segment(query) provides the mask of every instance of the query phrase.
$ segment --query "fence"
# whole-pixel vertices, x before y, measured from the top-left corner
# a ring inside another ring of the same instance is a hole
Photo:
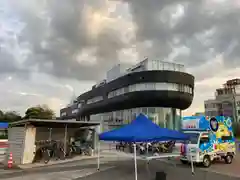
[[[8,140],[0,140],[0,164],[5,160],[6,154],[8,147]]]

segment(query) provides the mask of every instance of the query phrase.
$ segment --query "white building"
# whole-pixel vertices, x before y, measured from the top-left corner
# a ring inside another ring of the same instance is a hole
[[[215,95],[215,99],[209,99],[204,102],[205,110],[205,115],[208,116],[214,116],[221,115],[233,117],[232,118],[234,122],[239,122],[240,120],[240,79],[231,79],[233,80],[229,80],[222,86],[224,87],[216,89]]]

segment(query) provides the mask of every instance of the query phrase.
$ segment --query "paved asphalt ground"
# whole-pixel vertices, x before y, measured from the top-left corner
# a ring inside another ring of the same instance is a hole
[[[4,170],[0,171],[0,179],[13,180],[84,180],[130,180],[134,180],[134,165],[132,159],[127,159],[123,160],[122,158],[110,157],[101,158],[101,165],[100,172],[97,172],[96,167],[96,159],[92,159],[69,162],[62,164],[58,164],[47,167],[41,167],[29,169],[8,171]],[[190,167],[186,165],[182,165],[177,163],[176,167],[169,163],[169,160],[167,163],[159,160],[151,161],[149,165],[146,165],[146,162],[142,161],[138,161],[138,180],[153,180],[157,171],[163,171],[167,173],[167,180],[216,180],[227,180],[227,176],[223,176],[220,174],[228,174],[235,177],[234,179],[232,176],[231,180],[240,179],[240,157],[238,154],[233,164],[229,165],[218,163],[214,164],[208,169],[204,169],[199,167],[195,168],[195,174],[196,175],[192,176]]]
[[[98,172],[97,171],[96,159],[91,159],[89,160],[84,160],[71,162],[57,165],[51,165],[53,166],[35,168],[22,170],[17,170],[9,171],[9,173],[4,172],[4,173],[0,171],[0,179],[17,180],[69,180],[78,179]],[[107,158],[109,159],[102,160],[101,169],[99,173],[112,169],[116,164],[111,158]],[[107,160],[108,162],[105,161]]]
[[[61,166],[55,165],[51,167],[45,168],[39,168],[26,171],[22,172],[17,172],[10,174],[4,175],[0,175],[0,179],[17,180],[114,180],[134,180],[134,166],[132,160],[121,161],[115,162],[116,161],[106,163],[101,165],[100,172],[96,172],[96,165],[94,160],[86,162],[78,162],[62,165]],[[167,173],[167,180],[216,180],[227,180],[226,177],[222,176],[218,174],[208,174],[198,168],[194,177],[191,173],[191,169],[187,166],[181,167],[175,167],[159,161],[153,161],[148,165],[142,161],[138,161],[138,180],[154,180],[155,174],[158,171],[163,171]],[[231,180],[236,180],[240,178],[231,178]]]

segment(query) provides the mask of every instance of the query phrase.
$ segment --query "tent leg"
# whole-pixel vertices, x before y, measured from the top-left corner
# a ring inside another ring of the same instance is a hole
[[[52,139],[52,128],[49,128],[49,140],[51,143]]]
[[[101,170],[100,169],[100,140],[98,143],[97,157],[97,171]]]
[[[64,157],[66,157],[67,145],[67,128],[68,128],[66,123],[65,128],[64,141]]]
[[[136,155],[137,157],[136,152],[137,154],[136,147],[136,143],[134,143],[134,158],[135,172],[135,180],[137,180],[138,179],[137,174],[137,158]]]
[[[192,153],[190,153],[191,166],[192,174],[193,176],[195,174],[193,162]]]
[[[149,151],[148,148],[149,150],[148,144],[147,142],[147,156],[149,155]]]

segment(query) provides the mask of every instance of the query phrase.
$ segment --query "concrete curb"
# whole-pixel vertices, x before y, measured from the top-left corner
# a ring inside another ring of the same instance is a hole
[[[73,162],[86,160],[97,159],[97,157],[95,156],[90,156],[92,157],[88,157],[80,159],[69,159],[60,161],[56,161],[56,164],[55,162],[53,163],[46,164],[42,163],[36,164],[23,165],[19,165],[20,168],[24,170],[31,169],[39,168],[44,167],[48,167],[52,166],[57,165],[68,163],[72,163]],[[104,156],[100,156],[101,159]]]
[[[12,168],[8,168],[8,165],[3,163],[0,163],[0,169],[6,170],[10,170],[8,171],[13,170],[20,170],[22,169],[18,166],[13,164]]]
[[[96,159],[97,157],[93,156],[95,157],[90,157],[81,159],[77,159],[70,161],[64,161],[52,164],[43,164],[36,166],[32,166],[32,167],[30,166],[24,167],[24,165],[16,166],[15,167],[10,169],[5,166],[2,164],[0,164],[0,169],[5,170],[1,172],[0,173],[0,177],[4,175],[15,174],[24,173],[22,172],[27,172],[28,170],[32,170],[36,169],[35,170],[39,168],[46,168],[44,167],[48,168],[53,167],[55,165],[60,165],[66,163],[70,163],[79,161],[86,160]],[[104,158],[102,157],[100,156],[100,158]]]

